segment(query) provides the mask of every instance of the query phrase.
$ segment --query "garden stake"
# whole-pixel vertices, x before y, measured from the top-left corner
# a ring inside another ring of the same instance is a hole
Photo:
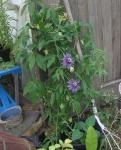
[[[63,0],[66,10],[68,16],[71,24],[72,23],[74,22],[74,21],[71,10],[70,5],[68,0]],[[79,40],[79,38],[77,38],[77,40],[75,42],[76,48],[80,59],[82,62],[83,57],[81,48]]]
[[[119,150],[121,150],[120,146],[119,145],[114,138],[114,137],[118,139],[120,139],[118,136],[113,133],[112,133],[105,127],[103,123],[102,124],[98,116],[98,113],[95,100],[92,100],[93,110],[94,115],[96,120],[102,131],[102,132],[104,135],[109,145],[111,150],[113,150],[109,139],[108,140],[108,136],[105,134],[109,133],[108,134],[111,138]],[[119,85],[119,91],[121,94],[121,82]]]
[[[108,83],[106,83],[102,85],[101,84],[101,88],[105,88],[119,83],[120,81],[121,83],[121,79],[117,79],[117,80],[112,81]],[[120,94],[121,94],[121,93],[120,92]]]

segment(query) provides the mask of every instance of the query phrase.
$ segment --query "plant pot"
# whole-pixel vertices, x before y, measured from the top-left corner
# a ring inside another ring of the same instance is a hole
[[[10,60],[10,49],[3,49],[0,45],[0,56],[3,60],[5,62]]]
[[[76,144],[78,143],[75,144],[74,142],[73,146],[75,150],[86,150],[86,146],[82,144]]]

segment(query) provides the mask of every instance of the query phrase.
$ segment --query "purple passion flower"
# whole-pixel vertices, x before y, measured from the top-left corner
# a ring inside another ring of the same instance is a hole
[[[62,60],[63,62],[62,63],[64,67],[69,69],[71,69],[69,68],[73,66],[73,62],[71,54],[67,53],[65,54],[64,55],[64,56]]]
[[[73,79],[71,81],[70,79],[67,83],[68,85],[67,86],[70,91],[72,91],[72,93],[76,93],[80,88],[80,81]]]

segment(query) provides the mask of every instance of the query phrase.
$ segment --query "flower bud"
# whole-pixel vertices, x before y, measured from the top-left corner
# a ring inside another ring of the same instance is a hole
[[[68,17],[67,13],[64,13],[64,17],[67,18],[68,18]]]
[[[59,32],[58,35],[61,36],[62,36],[62,32]]]
[[[61,104],[60,107],[60,109],[64,109],[65,105],[63,104]]]
[[[74,67],[70,67],[70,72],[74,72]]]
[[[48,55],[48,50],[44,50],[45,55]]]

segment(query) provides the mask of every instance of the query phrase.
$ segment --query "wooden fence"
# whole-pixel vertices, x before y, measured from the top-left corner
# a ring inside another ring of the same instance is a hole
[[[105,50],[107,54],[108,58],[108,63],[106,67],[108,75],[107,76],[104,80],[104,82],[110,82],[121,78],[121,0],[69,0],[72,12],[74,19],[80,19],[87,22],[91,23],[93,27],[94,33],[94,37],[97,47]],[[50,5],[57,4],[58,4],[59,0],[45,0],[46,3]]]

